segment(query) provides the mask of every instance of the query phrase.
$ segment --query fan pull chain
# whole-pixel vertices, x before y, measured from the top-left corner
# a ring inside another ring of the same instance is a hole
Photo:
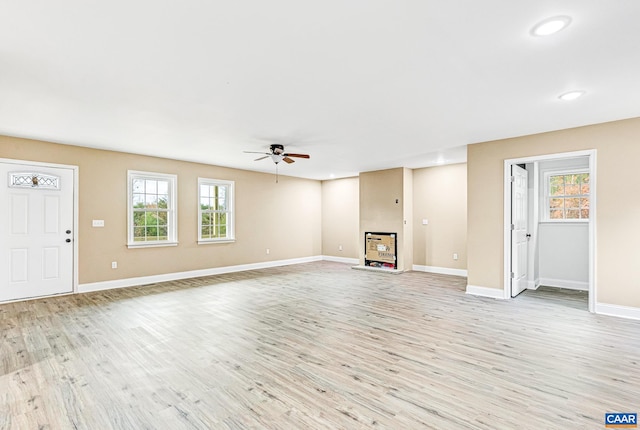
[[[276,183],[278,183],[278,163],[276,163]]]

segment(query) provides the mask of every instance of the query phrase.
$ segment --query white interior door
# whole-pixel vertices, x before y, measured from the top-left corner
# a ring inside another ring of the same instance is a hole
[[[73,292],[74,239],[73,227],[74,223],[74,170],[69,168],[49,167],[38,165],[0,163],[0,301],[5,301]]]
[[[512,202],[511,221],[512,225],[511,238],[511,250],[512,254],[511,263],[511,296],[515,297],[527,288],[528,280],[528,275],[527,271],[528,263],[528,209],[527,205],[528,197],[528,180],[527,171],[518,165],[512,165]]]

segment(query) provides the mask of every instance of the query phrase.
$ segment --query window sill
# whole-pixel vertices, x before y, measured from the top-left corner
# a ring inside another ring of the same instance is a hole
[[[141,248],[164,247],[170,247],[177,246],[179,242],[148,242],[142,243],[136,242],[134,243],[128,243],[127,246],[130,249]]]
[[[235,242],[235,238],[229,238],[225,239],[214,239],[202,240],[198,240],[198,245],[220,244],[229,243],[233,243]]]

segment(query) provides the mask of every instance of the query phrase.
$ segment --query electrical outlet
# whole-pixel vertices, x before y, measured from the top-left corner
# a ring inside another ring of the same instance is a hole
[[[117,261],[113,261],[111,264],[111,268],[113,269],[117,269],[118,265]]]
[[[269,255],[270,253],[270,249],[268,248],[266,248],[266,254]]]
[[[456,260],[458,260],[458,254],[456,253],[453,254],[453,259]]]

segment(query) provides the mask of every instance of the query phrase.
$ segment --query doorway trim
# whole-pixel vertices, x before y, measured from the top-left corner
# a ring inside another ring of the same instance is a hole
[[[71,294],[77,293],[78,283],[79,278],[78,269],[79,229],[78,231],[79,223],[78,219],[79,207],[79,166],[53,163],[40,162],[29,160],[24,160],[0,158],[0,163],[22,165],[38,166],[42,167],[59,168],[69,169],[73,171],[73,231],[75,232],[73,238],[73,247],[72,290]],[[7,303],[26,300],[24,299],[20,299],[16,300],[11,300],[1,303]],[[42,298],[46,296],[36,298]]]
[[[504,200],[503,245],[504,255],[503,259],[504,263],[503,299],[511,299],[510,287],[511,257],[511,208],[512,204],[511,191],[511,165],[516,164],[524,164],[551,160],[589,156],[589,169],[591,186],[590,201],[590,215],[588,224],[589,240],[588,264],[589,268],[588,297],[588,304],[589,312],[596,313],[596,293],[597,289],[596,276],[597,269],[596,264],[596,208],[597,204],[596,193],[596,164],[597,150],[585,150],[525,157],[504,160],[504,188],[503,192]]]

